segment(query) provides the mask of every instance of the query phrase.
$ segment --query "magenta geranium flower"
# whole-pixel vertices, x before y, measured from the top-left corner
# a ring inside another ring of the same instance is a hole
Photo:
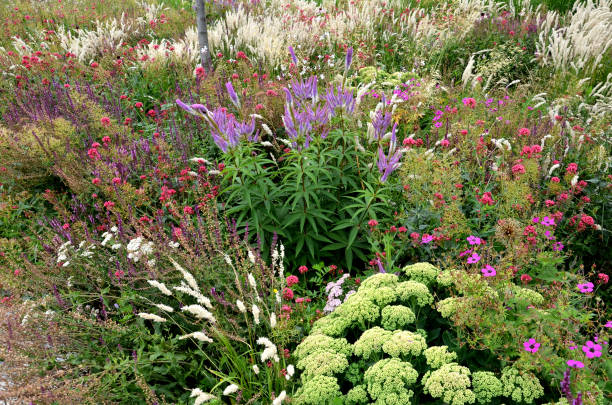
[[[471,235],[467,237],[467,240],[470,245],[480,245],[481,243],[481,239],[478,237]]]
[[[607,321],[607,323],[603,326],[607,328],[612,328],[612,321]]]
[[[496,275],[496,272],[495,268],[490,265],[486,265],[485,267],[481,269],[482,274],[483,272],[484,277],[491,277]]]
[[[563,250],[564,246],[564,244],[560,242],[557,242],[553,244],[553,250],[558,251],[559,251]]]
[[[529,352],[534,353],[538,351],[541,344],[537,342],[535,338],[531,338],[523,343],[524,347],[525,350]]]
[[[481,258],[482,257],[475,252],[469,257],[468,256],[467,263],[470,264],[474,264],[480,261]]]
[[[551,218],[547,216],[545,216],[541,221],[540,223],[545,226],[554,226],[555,224],[554,218]]]
[[[581,362],[576,360],[569,360],[565,363],[570,367],[575,368],[584,368],[584,363]]]
[[[585,345],[581,347],[584,353],[585,352],[586,357],[589,358],[593,358],[600,357],[602,353],[602,349],[601,345],[597,344],[592,341],[587,341]]]
[[[466,250],[462,252],[460,252],[459,257],[463,257],[467,255],[468,254],[472,253],[472,249],[467,249],[469,250]]]
[[[540,219],[539,217],[535,217],[532,219],[533,223],[539,223]]]
[[[590,282],[585,282],[587,283],[578,284],[577,286],[580,292],[585,293],[593,292],[594,284]]]
[[[427,234],[423,234],[422,237],[421,244],[425,244],[429,243],[434,239],[432,235]]]

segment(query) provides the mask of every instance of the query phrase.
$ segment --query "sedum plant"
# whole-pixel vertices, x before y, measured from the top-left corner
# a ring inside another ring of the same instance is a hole
[[[543,395],[538,379],[530,374],[530,382],[517,373],[518,368],[509,367],[500,375],[495,375],[495,365],[489,370],[482,370],[482,365],[473,370],[463,365],[474,353],[460,349],[438,311],[447,316],[462,308],[457,298],[437,299],[433,297],[444,294],[446,274],[427,262],[407,266],[399,273],[378,273],[362,281],[359,289],[333,311],[313,324],[311,332],[294,351],[302,385],[293,399],[300,404],[341,403],[354,404],[399,404],[442,403],[456,405],[481,403],[488,404],[508,397],[513,400],[528,402]],[[441,335],[442,341],[449,344],[437,345]],[[433,326],[445,327],[443,333]],[[321,385],[321,390],[315,390],[316,385]]]

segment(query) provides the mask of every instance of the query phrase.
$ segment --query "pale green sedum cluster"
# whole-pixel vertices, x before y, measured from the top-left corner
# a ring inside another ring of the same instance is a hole
[[[493,398],[501,396],[503,391],[503,387],[501,382],[492,372],[482,371],[472,373],[472,382],[475,395],[478,402],[484,404],[489,403]]]
[[[475,402],[476,398],[474,392],[470,389],[471,383],[470,379],[471,371],[466,367],[461,366],[456,363],[448,363],[434,371],[429,371],[424,375],[422,380],[425,393],[429,393],[433,398],[441,398],[446,404],[455,405],[471,404]]]
[[[534,400],[544,395],[544,391],[538,379],[534,376],[530,374],[521,374],[515,367],[507,367],[502,370],[501,382],[503,386],[503,391],[502,395],[511,399],[517,403],[523,402],[528,403],[533,403]]]
[[[457,363],[457,354],[448,350],[448,346],[427,346],[427,332],[417,327],[417,314],[434,307],[445,317],[451,317],[462,303],[461,298],[448,298],[435,304],[430,287],[447,285],[449,271],[444,273],[428,263],[418,263],[403,269],[409,280],[403,282],[397,274],[383,273],[374,275],[363,281],[358,291],[352,295],[333,312],[315,322],[311,332],[294,351],[301,374],[302,385],[293,398],[294,403],[318,405],[337,401],[347,404],[373,404],[398,405],[432,400],[427,397],[452,405],[490,403],[493,398],[506,396],[515,401],[528,401],[541,395],[541,387],[537,379],[531,383],[506,368],[501,381],[492,372],[473,372]]]

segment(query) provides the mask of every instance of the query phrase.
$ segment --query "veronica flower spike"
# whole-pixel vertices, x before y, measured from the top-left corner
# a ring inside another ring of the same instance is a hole
[[[226,88],[233,104],[238,108],[240,108],[240,102],[231,82],[227,82],[226,84]]]
[[[382,173],[381,182],[385,182],[390,174],[394,171],[400,166],[399,162],[402,156],[402,150],[396,150],[396,145],[397,141],[396,136],[397,122],[393,127],[391,141],[389,146],[389,150],[388,155],[385,155],[381,146],[379,146],[378,153],[379,156],[377,164],[380,173]]]
[[[347,52],[345,62],[345,72],[349,72],[348,71],[352,62],[353,54],[353,48],[351,47],[350,46],[347,50]]]

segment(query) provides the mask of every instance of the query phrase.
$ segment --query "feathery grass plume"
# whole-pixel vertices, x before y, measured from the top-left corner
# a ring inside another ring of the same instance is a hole
[[[194,338],[200,341],[205,342],[211,343],[214,341],[204,333],[202,332],[193,332],[188,334],[180,336],[179,339],[182,340],[190,338]]]
[[[195,397],[195,400],[194,405],[200,405],[209,401],[216,398],[214,395],[201,391],[199,388],[196,388],[191,391],[190,399]]]
[[[154,280],[147,280],[147,283],[156,288],[163,294],[168,296],[172,296],[172,292],[168,289],[164,283]]]
[[[200,319],[206,319],[212,323],[216,323],[216,320],[212,313],[207,310],[203,307],[199,305],[195,304],[191,305],[190,305],[182,307],[181,310],[185,312],[188,312]]]
[[[224,388],[223,395],[227,396],[232,394],[238,391],[239,389],[239,387],[238,386],[234,384],[230,384],[225,389]]]
[[[191,273],[190,273],[177,263],[174,259],[170,257],[169,259],[171,263],[172,263],[176,270],[180,271],[182,273],[183,277],[188,284],[194,291],[198,292],[199,288],[195,279]]]
[[[163,304],[154,304],[156,307],[164,311],[169,312],[173,312],[174,310],[173,308],[167,305]]]
[[[146,313],[140,312],[142,313],[138,313],[138,316],[144,319],[153,321],[161,323],[162,322],[166,322],[166,319],[154,314]]]
[[[258,325],[260,322],[260,310],[258,306],[254,304],[252,306],[252,311],[254,319],[255,324]]]

